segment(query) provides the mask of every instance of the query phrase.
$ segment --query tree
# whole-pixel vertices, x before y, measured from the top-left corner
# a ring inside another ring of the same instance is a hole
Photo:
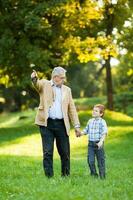
[[[123,25],[125,21],[130,19],[132,15],[132,0],[99,0],[101,1],[93,0],[63,0],[45,1],[29,0],[25,1],[13,0],[1,0],[0,15],[0,37],[1,35],[0,44],[1,47],[0,52],[0,63],[1,69],[0,73],[1,79],[1,83],[4,81],[8,87],[13,88],[15,87],[20,88],[21,92],[24,88],[29,88],[29,76],[34,66],[37,71],[39,71],[41,76],[49,77],[52,68],[58,65],[61,65],[67,68],[76,63],[82,64],[81,66],[86,68],[86,63],[91,61],[94,62],[104,63],[99,71],[98,75],[106,68],[106,78],[108,102],[109,109],[113,109],[113,88],[110,61],[111,57],[116,57],[120,49],[124,43],[121,44],[123,34]],[[2,79],[4,75],[5,80]],[[114,35],[114,29],[116,32]]]
[[[21,99],[21,91],[25,88],[29,88],[29,76],[32,70],[32,67],[36,67],[37,71],[44,72],[45,70],[45,76],[49,76],[52,68],[60,64],[67,67],[71,62],[73,62],[73,58],[77,60],[76,55],[75,57],[71,56],[71,60],[66,58],[70,50],[68,42],[74,43],[79,37],[78,35],[82,36],[83,39],[89,33],[85,29],[85,23],[89,28],[92,20],[97,21],[100,17],[101,10],[96,10],[97,3],[89,1],[85,1],[83,4],[81,1],[38,1],[34,0],[34,1],[29,0],[25,1],[11,0],[12,1],[1,0],[0,15],[0,27],[1,25],[0,34],[1,37],[0,42],[1,49],[0,52],[0,63],[1,69],[0,73],[1,79],[2,84],[5,77],[6,86],[13,91],[14,86],[19,89],[17,91],[20,95],[16,95]],[[98,42],[90,38],[85,41],[79,41],[79,45],[80,45],[86,48],[90,43],[90,53],[92,50],[92,55],[88,56],[90,60],[95,60],[94,53],[96,53],[98,43],[103,43],[102,38],[99,38]],[[81,49],[77,47],[75,49],[82,63],[86,59],[81,50],[78,54],[78,49]],[[93,31],[88,29],[91,35]],[[75,28],[74,24],[77,25]],[[93,52],[93,47],[95,49]],[[87,41],[87,45],[85,44]],[[71,61],[68,63],[67,61]]]
[[[83,31],[81,31],[81,36],[79,33],[79,28],[78,31],[78,36],[75,36],[75,37],[71,35],[66,44],[65,42],[65,46],[68,46],[69,52],[73,54],[73,52],[77,54],[77,58],[82,62],[87,62],[91,60],[95,62],[97,60],[102,60],[104,61],[102,66],[100,70],[101,73],[103,69],[106,69],[106,78],[107,92],[107,96],[108,108],[113,111],[113,87],[112,78],[111,67],[110,63],[111,57],[115,57],[118,55],[120,55],[120,51],[123,46],[123,34],[124,34],[126,38],[125,42],[126,41],[130,41],[132,40],[127,40],[128,38],[132,39],[131,38],[130,36],[123,33],[124,26],[126,20],[131,20],[132,16],[132,1],[123,0],[117,1],[108,0],[104,0],[102,1],[98,1],[100,2],[99,6],[100,16],[98,21],[96,21],[97,25],[97,28],[94,28],[95,23],[93,19],[93,24],[88,24],[85,19],[82,24],[83,24],[82,27],[86,30],[88,30],[88,27],[93,27],[93,32],[86,31],[83,35],[83,37],[81,37]],[[87,9],[87,5],[86,7],[88,1],[84,1],[81,6],[82,10]],[[74,23],[73,27],[77,27],[78,21],[77,19],[77,23]],[[93,8],[96,8],[96,3],[95,5]],[[83,5],[85,5],[86,6],[84,9]],[[129,45],[128,43],[128,47],[130,48]],[[69,58],[68,53],[67,56]],[[90,9],[93,10],[92,8]]]

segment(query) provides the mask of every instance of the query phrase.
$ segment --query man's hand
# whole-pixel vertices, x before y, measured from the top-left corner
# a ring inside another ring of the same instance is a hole
[[[80,137],[81,135],[81,133],[80,128],[76,128],[75,131],[75,133],[76,137]]]
[[[31,75],[31,79],[32,78],[38,77],[37,73],[34,69]]]
[[[103,145],[103,141],[99,141],[97,144],[99,150]]]

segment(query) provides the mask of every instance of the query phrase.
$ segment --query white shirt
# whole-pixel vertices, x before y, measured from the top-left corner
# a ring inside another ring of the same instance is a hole
[[[55,86],[53,82],[52,81],[51,79],[51,86],[53,87],[54,95],[55,98],[53,104],[49,109],[48,115],[49,113],[49,118],[54,119],[63,119],[62,104],[62,92],[61,87],[59,87]]]

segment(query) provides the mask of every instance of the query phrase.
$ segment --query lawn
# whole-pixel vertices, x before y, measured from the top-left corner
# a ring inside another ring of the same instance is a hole
[[[9,114],[1,114],[0,117],[0,200],[129,200],[133,199],[133,119],[126,115],[116,112],[106,111],[106,119],[109,129],[109,131],[105,146],[106,154],[106,158],[107,176],[106,180],[95,179],[90,177],[86,159],[87,155],[87,136],[83,136],[80,138],[76,138],[72,129],[70,138],[71,144],[71,176],[66,178],[60,178],[60,160],[55,147],[54,156],[54,170],[55,174],[52,179],[47,179],[44,175],[42,164],[42,159],[41,138],[38,129],[34,124],[34,119],[35,111],[26,111],[21,113]],[[91,115],[91,111],[80,111],[79,115],[81,122],[82,128],[84,127],[88,119]]]

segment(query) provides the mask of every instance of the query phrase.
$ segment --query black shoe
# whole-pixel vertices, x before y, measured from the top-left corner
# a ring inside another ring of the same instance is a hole
[[[98,174],[97,173],[96,174],[92,174],[90,175],[96,178],[98,178]]]
[[[50,173],[45,173],[45,176],[48,178],[52,178],[53,176],[53,172],[52,174]]]
[[[104,180],[105,178],[105,174],[104,176],[100,176],[100,179]]]
[[[69,177],[71,175],[67,173],[68,174],[65,173],[62,173],[61,176],[64,177]]]

